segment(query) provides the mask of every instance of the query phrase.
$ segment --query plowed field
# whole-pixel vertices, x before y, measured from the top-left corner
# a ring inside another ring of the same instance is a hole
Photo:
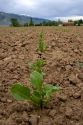
[[[15,28],[1,27],[0,30],[0,125],[83,125],[83,27],[43,27]],[[62,90],[54,94],[50,101],[48,105],[41,110],[25,101],[25,102],[16,101],[11,95],[9,89],[11,85],[15,83],[20,82],[27,86],[29,86],[29,80],[30,70],[28,66],[28,63],[37,59],[38,55],[37,51],[36,51],[38,43],[39,35],[39,34],[43,29],[45,42],[47,46],[46,52],[43,54],[43,58],[46,62],[46,65],[44,67],[44,71],[46,74],[45,78],[45,82],[55,85],[57,84],[62,87]]]

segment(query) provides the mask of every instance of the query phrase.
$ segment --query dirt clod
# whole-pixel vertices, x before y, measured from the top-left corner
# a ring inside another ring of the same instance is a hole
[[[33,115],[32,115],[29,120],[29,124],[34,125],[38,125],[40,117],[41,116]]]
[[[66,109],[65,113],[66,117],[70,118],[72,116],[72,112],[73,112],[71,108],[70,107],[66,107]]]
[[[56,114],[57,113],[56,110],[52,110],[49,112],[49,116],[54,117]]]
[[[75,75],[71,74],[69,77],[70,84],[76,85],[77,83],[77,79]]]

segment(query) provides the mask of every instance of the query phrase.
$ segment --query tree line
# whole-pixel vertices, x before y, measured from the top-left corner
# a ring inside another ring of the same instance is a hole
[[[31,20],[23,24],[20,24],[18,20],[15,18],[11,18],[10,20],[11,22],[11,26],[15,27],[19,27],[24,26],[24,27],[33,26],[56,26],[63,25],[63,22],[59,20],[57,21],[44,21],[41,23],[34,23],[33,19],[31,18],[29,19]],[[72,21],[73,20],[68,20],[68,22],[73,22],[74,26],[77,26],[75,25],[79,26],[83,24],[83,20],[81,18],[80,20]]]
[[[22,26],[26,27],[31,26],[57,26],[63,23],[59,20],[57,21],[53,21],[47,20],[49,21],[44,21],[41,23],[34,23],[33,19],[31,18],[29,19],[31,20],[23,24],[20,24],[18,20],[15,18],[11,18],[10,21],[11,21],[11,25],[10,26],[18,27]]]

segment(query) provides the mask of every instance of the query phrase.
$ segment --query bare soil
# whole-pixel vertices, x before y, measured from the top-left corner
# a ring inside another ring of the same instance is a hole
[[[83,27],[40,27],[18,28],[13,28],[4,27],[0,28],[0,125],[83,125]],[[62,87],[62,90],[54,94],[50,101],[48,105],[41,110],[25,101],[25,102],[16,101],[11,95],[9,89],[12,84],[19,82],[23,83],[26,86],[30,86],[29,82],[30,69],[29,71],[28,63],[37,59],[38,58],[38,54],[36,50],[37,49],[39,34],[43,29],[46,45],[47,43],[47,49],[45,53],[43,55],[43,59],[46,61],[46,65],[44,67],[44,71],[46,74],[45,78],[45,82],[49,83],[50,84],[56,85],[56,84]]]

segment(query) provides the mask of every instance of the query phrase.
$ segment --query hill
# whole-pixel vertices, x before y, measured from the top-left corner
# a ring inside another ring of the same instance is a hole
[[[25,24],[23,23],[29,22],[29,21],[31,17],[35,24],[43,23],[41,22],[45,21],[49,21],[46,19],[44,19],[32,17],[23,15],[14,14],[2,12],[0,12],[0,25],[2,25],[7,26],[11,24],[10,19],[12,18],[16,18],[19,22],[21,24]]]

